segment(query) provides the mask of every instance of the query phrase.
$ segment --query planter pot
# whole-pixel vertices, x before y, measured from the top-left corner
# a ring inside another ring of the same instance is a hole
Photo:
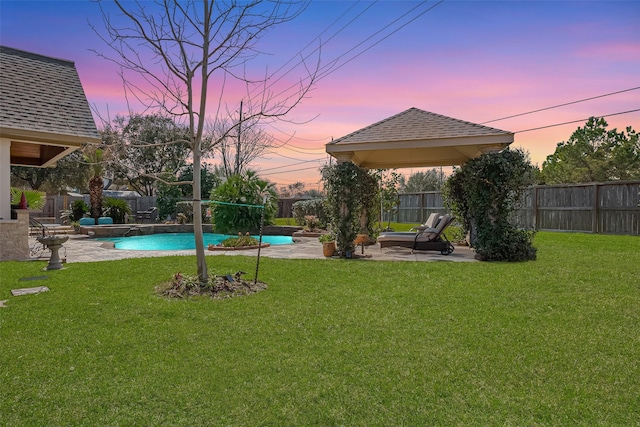
[[[326,257],[330,257],[334,255],[336,248],[335,242],[323,242],[323,255]]]

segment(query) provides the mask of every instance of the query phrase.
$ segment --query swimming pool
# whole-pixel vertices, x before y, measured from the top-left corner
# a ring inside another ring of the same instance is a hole
[[[162,233],[149,235],[125,237],[103,238],[95,239],[103,241],[113,242],[116,249],[131,250],[162,251],[160,250],[186,250],[195,249],[194,233]],[[268,243],[271,245],[281,245],[292,244],[293,240],[292,236],[270,235],[264,235],[262,238],[263,243]],[[203,234],[205,248],[210,244],[216,245],[228,238],[233,236],[218,234],[205,233]],[[260,236],[252,236],[257,239]]]

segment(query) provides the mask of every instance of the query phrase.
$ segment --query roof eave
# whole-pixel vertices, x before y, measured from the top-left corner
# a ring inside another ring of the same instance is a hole
[[[502,134],[456,137],[431,139],[387,141],[365,142],[341,142],[337,143],[333,142],[326,144],[326,152],[330,154],[334,153],[345,152],[377,150],[391,150],[433,147],[450,147],[470,145],[493,145],[500,144],[505,146],[514,142],[514,133],[504,133]]]
[[[30,143],[48,144],[69,147],[79,147],[85,143],[101,143],[100,135],[96,136],[76,135],[53,133],[32,130],[0,127],[0,137]]]

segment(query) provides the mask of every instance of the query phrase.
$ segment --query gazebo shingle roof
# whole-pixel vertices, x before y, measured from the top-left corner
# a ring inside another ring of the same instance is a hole
[[[487,152],[502,150],[513,142],[513,133],[429,112],[415,108],[411,108],[400,113],[351,133],[326,144],[326,151],[339,161],[351,161],[364,167],[381,169],[409,167],[425,167],[458,165]]]
[[[0,45],[0,128],[5,135],[12,136],[12,130],[17,130],[70,136],[76,138],[84,138],[95,140],[100,138],[74,63],[70,61],[48,57]]]
[[[404,111],[335,140],[330,144],[349,143],[365,143],[389,141],[406,141],[464,137],[498,135],[509,135],[511,132],[501,130],[437,114],[413,107]]]

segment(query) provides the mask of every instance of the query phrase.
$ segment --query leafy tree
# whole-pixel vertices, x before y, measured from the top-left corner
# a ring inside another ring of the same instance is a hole
[[[602,118],[591,117],[583,127],[579,127],[571,136],[568,141],[558,143],[555,152],[547,157],[542,167],[541,176],[541,181],[546,184],[592,182],[636,179],[640,179],[640,145],[638,133],[628,126],[625,132],[619,132],[615,129],[607,130],[608,123]]]
[[[270,30],[297,17],[304,9],[307,3],[294,1],[262,2],[226,2],[222,1],[168,0],[156,2],[126,2],[114,0],[114,4],[126,23],[112,21],[119,18],[103,8],[102,17],[107,32],[102,36],[107,46],[113,50],[111,60],[120,65],[124,73],[132,71],[142,78],[143,84],[124,79],[125,86],[152,111],[158,110],[185,121],[188,127],[187,138],[193,166],[193,195],[201,194],[201,162],[208,142],[204,140],[205,121],[208,116],[208,101],[218,100],[217,113],[236,110],[225,105],[223,94],[229,80],[235,80],[246,86],[245,111],[241,120],[217,137],[223,138],[244,122],[255,120],[275,120],[288,114],[306,95],[315,81],[318,67],[308,74],[297,89],[278,92],[268,89],[266,79],[255,79],[247,75],[247,63],[258,55],[257,41]],[[201,285],[207,286],[208,276],[200,215],[193,215],[198,277]],[[193,207],[195,213],[201,211],[201,200],[194,196]],[[260,92],[250,95],[256,87]],[[100,7],[107,7],[104,2],[99,2]],[[219,139],[207,145],[216,145]],[[209,91],[217,90],[211,97]]]
[[[277,196],[273,184],[261,179],[252,171],[248,171],[244,174],[234,175],[230,177],[213,191],[211,199],[221,203],[212,203],[212,209],[213,223],[216,231],[225,234],[232,234],[249,232],[254,233],[259,231],[261,217],[263,213],[261,208],[255,206],[263,206],[263,200],[266,196],[264,212],[264,224],[273,224],[278,209]]]
[[[125,181],[129,187],[142,195],[151,196],[156,193],[156,181],[158,177],[166,173],[174,176],[186,163],[186,159],[189,153],[188,139],[188,131],[186,127],[175,123],[172,118],[158,114],[146,115],[134,114],[127,118],[122,116],[116,117],[102,132],[105,143],[109,145],[113,153],[111,165],[115,179]]]
[[[221,184],[222,180],[216,172],[216,169],[203,162],[201,166],[201,198],[207,199],[212,191]],[[193,165],[190,164],[183,167],[179,173],[177,180],[183,182],[191,182],[193,179]],[[180,185],[180,192],[183,198],[192,197],[192,186],[188,185]]]
[[[533,232],[518,229],[510,223],[509,217],[516,208],[524,190],[533,183],[534,175],[533,167],[523,151],[506,149],[500,152],[486,154],[470,160],[454,171],[447,181],[445,188],[445,198],[458,219],[462,221],[465,232],[471,231],[471,242],[480,258],[489,261],[519,261],[536,259],[536,250],[532,245]]]
[[[404,176],[400,177],[399,185],[400,187],[399,191],[402,193],[411,193],[431,191],[441,191],[444,180],[444,173],[438,169],[430,169],[423,172],[412,173],[406,181]]]
[[[175,177],[167,175],[157,182],[157,193],[156,202],[158,209],[160,218],[163,219],[167,217],[174,217],[177,213],[177,203],[182,200],[182,192],[179,186],[171,184],[175,181]]]

